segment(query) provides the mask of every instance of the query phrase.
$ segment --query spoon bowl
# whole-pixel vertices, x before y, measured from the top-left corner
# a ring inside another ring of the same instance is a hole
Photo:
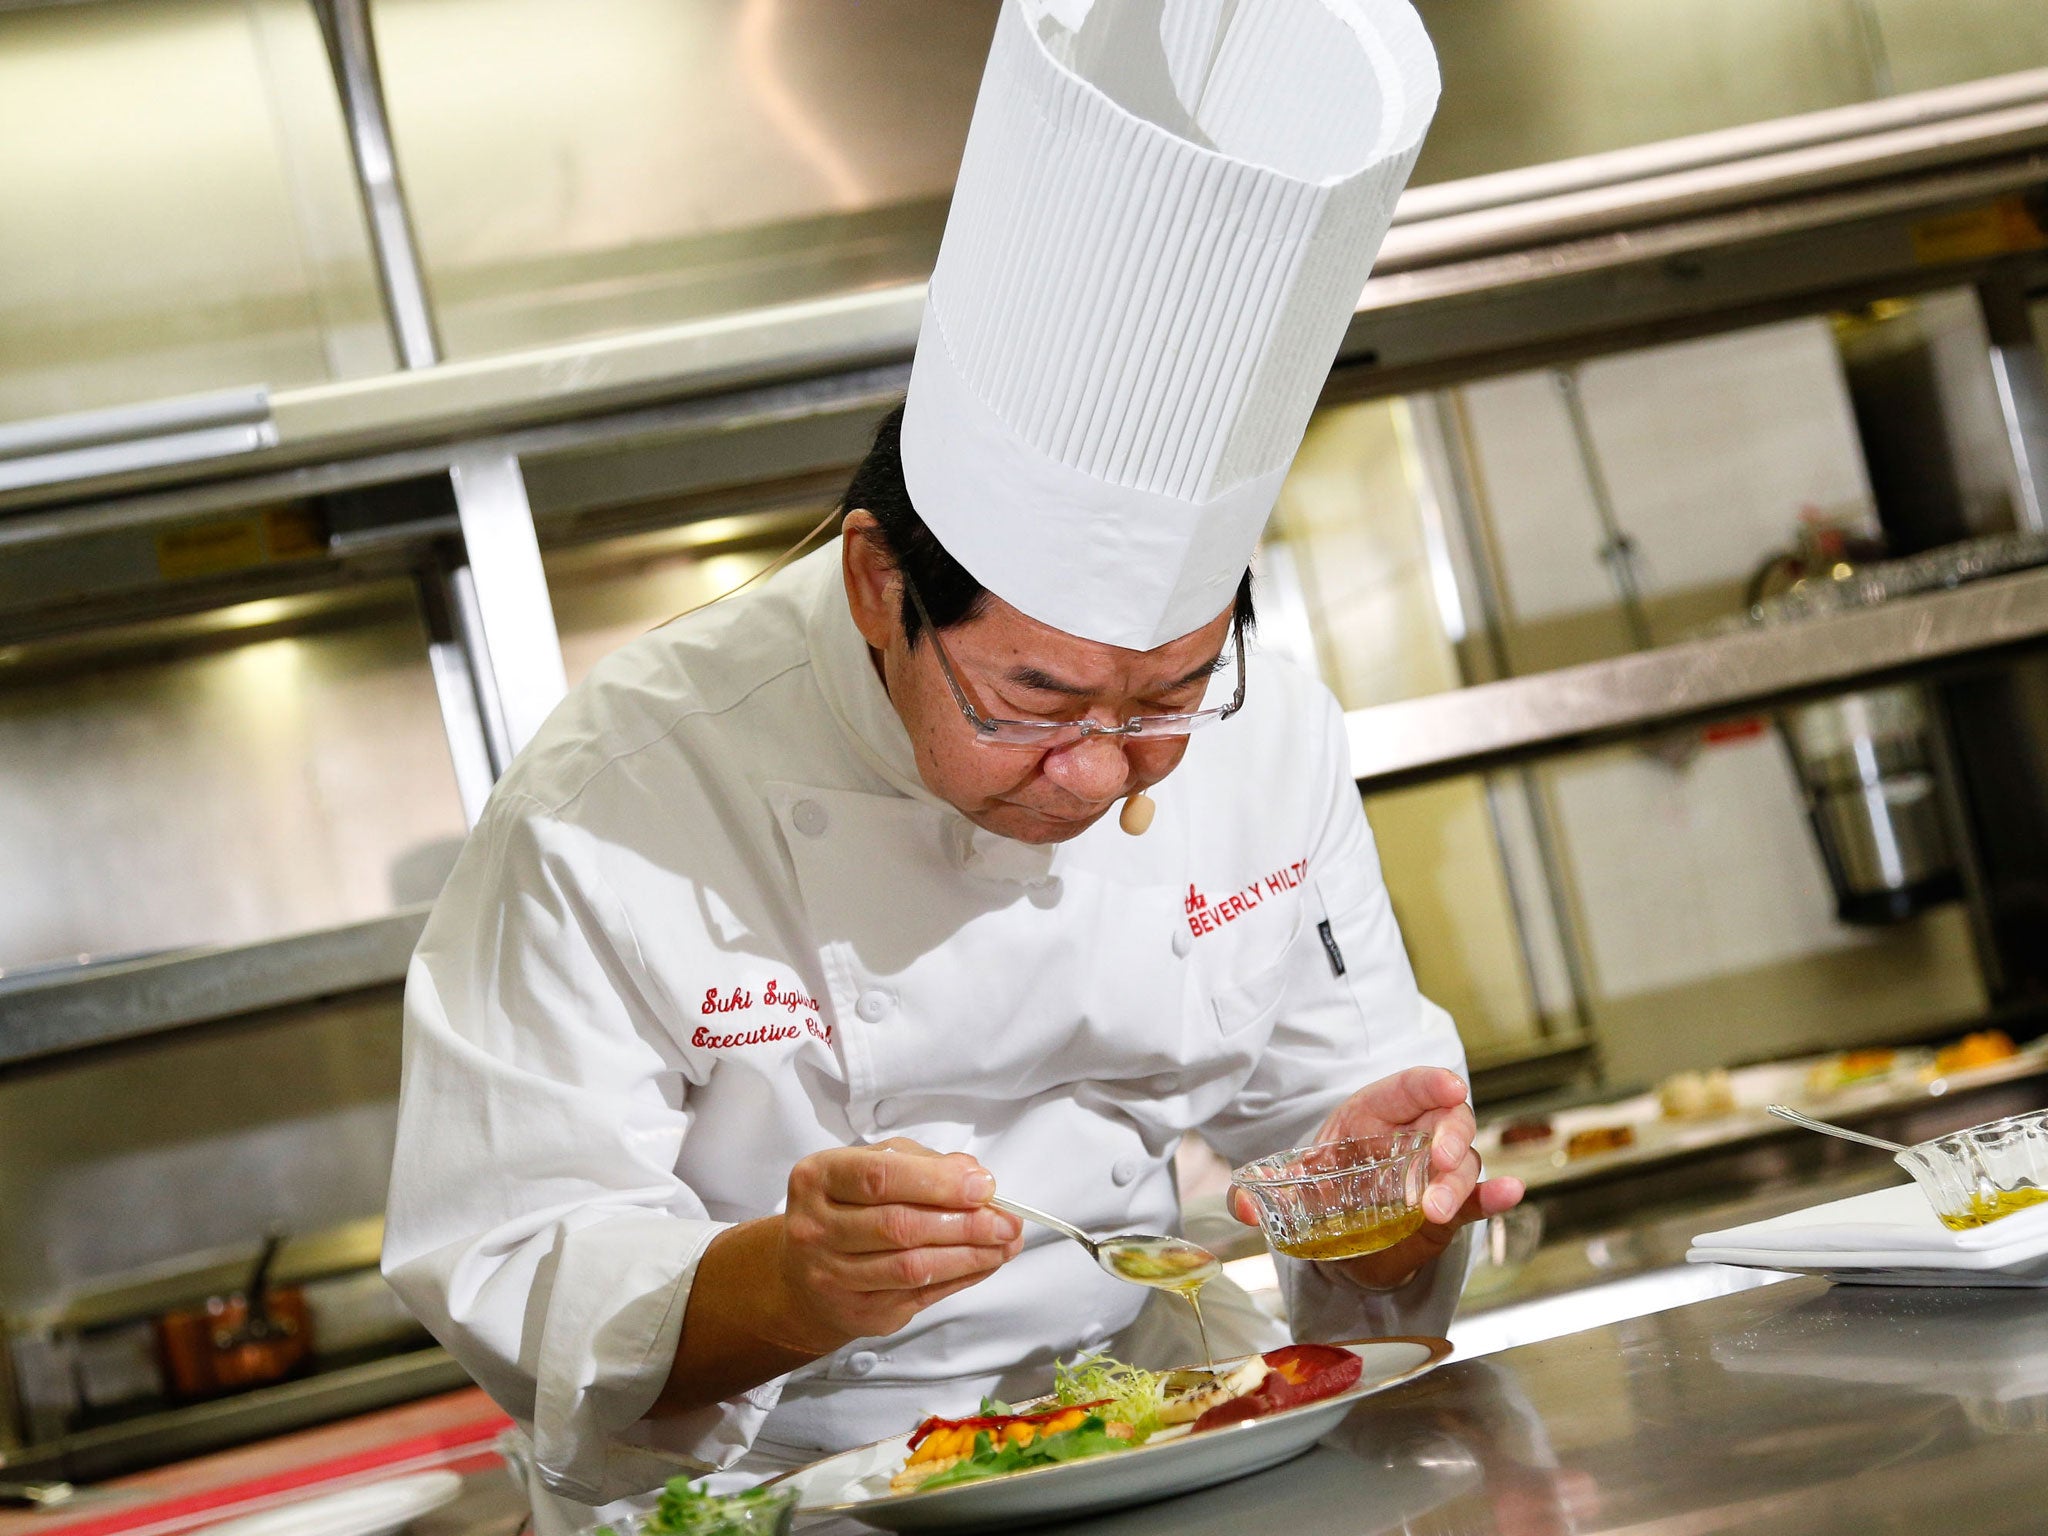
[[[995,1207],[1058,1232],[1081,1245],[1107,1274],[1129,1283],[1186,1294],[1195,1290],[1221,1272],[1221,1262],[1212,1252],[1181,1238],[1157,1234],[1124,1234],[1098,1240],[1057,1217],[998,1195],[989,1201]]]
[[[1106,1272],[1119,1279],[1158,1289],[1186,1293],[1197,1289],[1221,1273],[1222,1263],[1211,1251],[1180,1238],[1146,1234],[1127,1234],[1099,1241],[1095,1249],[1095,1260]]]

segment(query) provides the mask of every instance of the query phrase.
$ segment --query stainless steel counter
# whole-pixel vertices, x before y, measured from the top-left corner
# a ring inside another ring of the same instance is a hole
[[[1385,1532],[1528,1536],[1602,1532],[1694,1536],[1710,1533],[1950,1532],[1981,1536],[2037,1536],[2048,1527],[2048,1293],[1847,1288],[1800,1279],[1445,1366],[1427,1378],[1365,1402],[1308,1457],[1232,1485],[1060,1528],[1112,1536],[1239,1536],[1248,1531],[1289,1531],[1304,1536],[1367,1536]],[[849,1536],[858,1526],[818,1522],[815,1536]]]

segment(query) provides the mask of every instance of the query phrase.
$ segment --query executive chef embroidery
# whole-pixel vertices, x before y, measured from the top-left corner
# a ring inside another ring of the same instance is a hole
[[[751,990],[738,984],[723,992],[717,987],[708,988],[700,1005],[700,1014],[717,1015],[766,1009],[780,1009],[790,1016],[787,1021],[775,1021],[749,1030],[721,1034],[700,1023],[691,1036],[691,1045],[708,1049],[728,1049],[771,1043],[809,1036],[829,1044],[832,1039],[832,1025],[818,1018],[819,1006],[815,998],[770,978],[757,1000]]]

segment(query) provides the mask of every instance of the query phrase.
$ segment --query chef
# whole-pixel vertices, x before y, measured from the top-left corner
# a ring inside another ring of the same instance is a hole
[[[1442,1331],[1463,1278],[1461,1225],[1515,1201],[1513,1181],[1479,1182],[1456,1032],[1414,985],[1349,769],[1339,710],[1320,684],[1251,644],[1250,559],[1435,105],[1435,60],[1405,0],[1005,0],[976,110],[906,396],[850,485],[840,539],[756,587],[626,645],[569,696],[498,786],[425,930],[407,980],[404,1077],[384,1260],[396,1290],[529,1435],[543,1533],[693,1469],[753,1474],[904,1430],[926,1414],[1044,1388],[1052,1360],[1103,1345],[1163,1365],[1159,1312],[1068,1245],[988,1206],[996,1189],[1102,1234],[1176,1229],[1175,1149],[1192,1132],[1235,1161],[1327,1136],[1417,1126],[1435,1140],[1425,1228],[1389,1251],[1341,1264],[1281,1263],[1297,1334]],[[1231,1343],[1250,1344],[1263,1319],[1238,1306]]]

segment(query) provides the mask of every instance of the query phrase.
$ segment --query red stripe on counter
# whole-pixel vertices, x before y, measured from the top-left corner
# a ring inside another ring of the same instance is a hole
[[[465,1473],[489,1467],[501,1459],[487,1444],[512,1425],[509,1416],[496,1416],[354,1453],[170,1499],[132,1506],[117,1512],[66,1523],[37,1526],[38,1536],[163,1536],[295,1501],[286,1496],[312,1489],[322,1493],[413,1472],[440,1468]]]

